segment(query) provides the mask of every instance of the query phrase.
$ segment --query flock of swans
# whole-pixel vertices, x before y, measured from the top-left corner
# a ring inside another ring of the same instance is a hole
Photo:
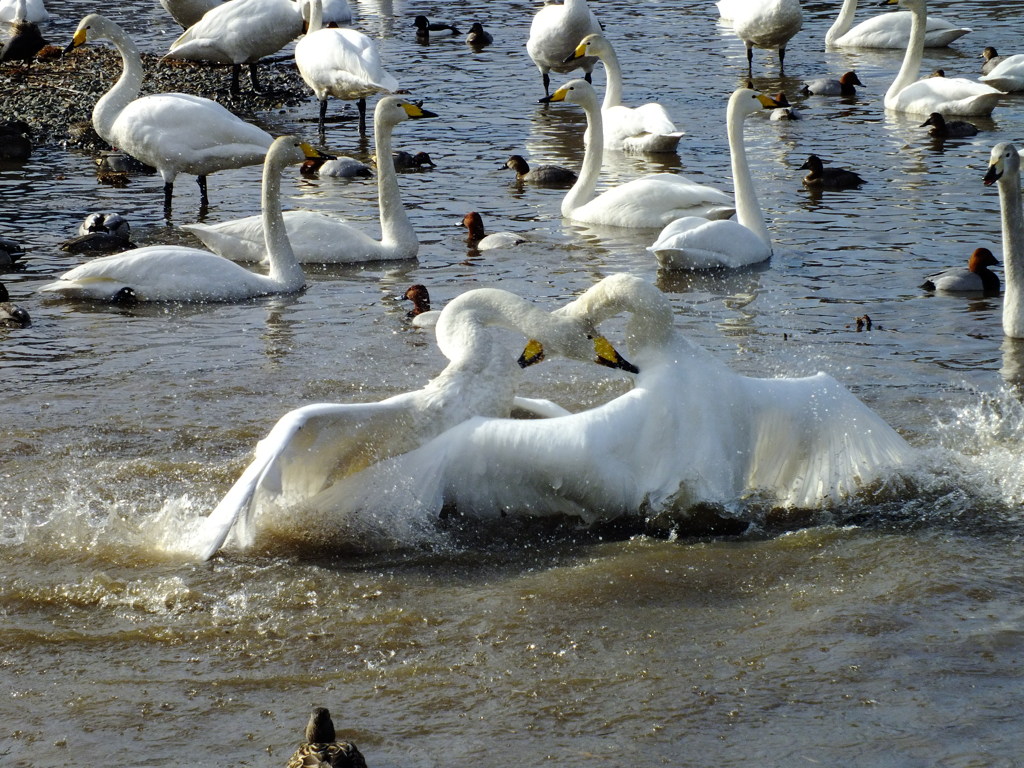
[[[782,506],[814,507],[856,492],[910,461],[915,452],[893,429],[829,375],[768,380],[738,375],[675,328],[671,304],[657,288],[633,275],[605,277],[553,312],[497,288],[467,291],[438,311],[429,310],[425,289],[414,291],[413,325],[432,329],[449,365],[420,389],[373,403],[315,403],[285,414],[256,448],[252,461],[210,515],[197,521],[183,548],[205,560],[229,543],[250,547],[261,525],[313,531],[332,525],[356,540],[388,545],[434,529],[443,510],[454,508],[482,517],[568,515],[588,523],[700,504],[729,505],[754,496]],[[231,221],[183,225],[210,250],[157,244],[87,261],[40,288],[47,293],[103,301],[236,301],[304,288],[303,264],[415,259],[419,243],[401,198],[392,145],[392,132],[404,121],[438,116],[402,95],[371,40],[355,30],[325,26],[322,0],[235,0],[210,6],[161,0],[185,29],[165,58],[195,58],[233,65],[235,91],[239,66],[247,64],[257,89],[256,62],[296,38],[295,65],[318,101],[321,138],[329,97],[358,101],[363,134],[366,99],[380,93],[373,115],[380,228],[379,240],[336,216],[310,211],[281,211],[281,175],[289,166],[319,157],[316,149],[292,135],[275,138],[208,99],[174,92],[141,97],[142,63],[137,47],[116,23],[96,13],[83,18],[68,49],[107,39],[123,57],[122,77],[95,105],[92,120],[99,136],[160,172],[168,208],[177,174],[196,175],[205,201],[207,176],[219,170],[263,163],[261,214]],[[748,162],[744,136],[746,117],[789,104],[749,88],[736,89],[724,107],[734,193],[671,173],[650,174],[597,191],[606,152],[674,153],[684,136],[661,104],[625,105],[623,72],[610,39],[585,0],[544,5],[535,15],[526,48],[541,74],[547,104],[574,104],[586,115],[585,154],[578,175],[567,169],[529,166],[519,155],[505,163],[524,181],[569,187],[559,209],[565,220],[603,227],[651,230],[651,254],[669,270],[734,269],[770,260],[774,247]],[[852,26],[857,0],[844,0],[826,45],[905,49],[903,63],[881,106],[927,118],[937,128],[947,115],[989,115],[1022,68],[1016,55],[997,61],[980,82],[961,78],[918,78],[925,46],[946,45],[968,31],[926,15],[925,0],[897,0],[906,9]],[[519,396],[522,369],[553,356],[606,365],[634,378],[629,393],[574,414],[556,403]],[[1021,211],[1020,157],[1012,144],[995,146],[984,183],[1000,189],[1005,276],[1003,328],[1010,337],[1024,338],[1024,215]],[[720,0],[718,6],[746,47],[750,69],[755,48],[777,49],[781,70],[787,44],[803,23],[799,0]],[[992,290],[992,254],[985,250],[957,275],[936,275],[928,283],[936,290]],[[461,221],[477,250],[510,247],[524,239],[509,233],[486,234],[479,213],[471,212]],[[853,71],[835,80],[808,83],[808,93],[850,95],[861,82]],[[600,324],[626,313],[626,358],[601,334]],[[495,327],[516,331],[528,340],[518,360]],[[259,23],[279,36],[247,41],[246,23]],[[586,74],[551,90],[550,74],[581,70]],[[812,155],[808,179],[838,176]],[[598,63],[606,73],[603,102],[590,78]],[[453,25],[432,26],[422,17],[427,34],[458,33]],[[235,262],[264,263],[265,275]]]

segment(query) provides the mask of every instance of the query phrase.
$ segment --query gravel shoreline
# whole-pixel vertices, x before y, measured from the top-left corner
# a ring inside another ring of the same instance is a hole
[[[0,70],[0,92],[4,93],[2,120],[23,120],[31,127],[33,144],[59,143],[71,146],[102,150],[109,147],[91,131],[91,112],[99,98],[113,86],[122,71],[121,56],[115,49],[103,46],[80,48],[63,55],[51,47],[51,54],[34,62],[26,71],[15,67]],[[259,66],[260,85],[265,92],[257,94],[252,91],[247,71],[242,72],[240,94],[234,97],[229,91],[231,70],[229,66],[190,62],[159,62],[160,56],[142,54],[145,76],[141,95],[164,92],[182,92],[213,99],[244,119],[251,119],[254,112],[277,109],[303,103],[312,98],[312,94],[299,75],[291,57],[262,60]]]

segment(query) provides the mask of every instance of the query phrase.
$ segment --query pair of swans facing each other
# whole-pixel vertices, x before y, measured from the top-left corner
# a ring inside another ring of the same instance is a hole
[[[580,358],[611,348],[593,329],[623,311],[631,314],[626,330],[631,359],[640,366],[633,390],[604,404],[573,415],[548,402],[532,408],[542,419],[516,420],[493,414],[495,402],[507,409],[511,393],[505,375],[512,357],[487,341],[491,357],[472,355],[483,364],[470,371],[470,360],[463,355],[461,384],[483,401],[461,403],[453,425],[422,396],[448,375],[455,362],[424,390],[368,405],[312,405],[286,415],[257,448],[255,460],[190,539],[192,553],[205,558],[212,556],[230,535],[242,548],[254,542],[257,524],[307,542],[331,528],[385,546],[433,535],[442,509],[451,508],[472,519],[497,521],[508,515],[575,517],[587,524],[670,511],[705,503],[731,505],[756,493],[782,506],[812,508],[850,494],[908,462],[914,450],[887,424],[828,374],[789,379],[760,379],[738,375],[674,328],[671,305],[656,287],[630,275],[614,275],[599,282],[568,305],[520,329],[540,337],[529,343],[522,359],[528,364],[548,353]],[[449,357],[460,352],[450,342],[483,344],[482,334],[451,333],[465,322],[446,308],[438,322],[438,343]],[[458,298],[463,316],[472,311],[477,291]],[[526,304],[505,292],[488,290],[505,301]],[[615,355],[601,354],[621,367],[637,371]],[[482,405],[491,406],[492,413],[472,411]]]

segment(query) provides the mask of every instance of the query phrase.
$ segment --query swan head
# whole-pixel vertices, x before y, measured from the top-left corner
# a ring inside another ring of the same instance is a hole
[[[386,96],[379,100],[375,109],[375,120],[381,121],[385,124],[392,126],[409,119],[436,118],[437,114],[424,109],[420,103],[414,102],[400,96]]]
[[[572,80],[562,86],[549,96],[539,100],[539,103],[558,102],[563,101],[576,104],[586,109],[597,109],[598,102],[596,92],[591,84],[581,78]]]
[[[268,165],[277,165],[283,168],[286,165],[301,163],[308,159],[317,159],[321,156],[319,152],[307,142],[302,141],[294,136],[287,135],[276,138],[267,152]]]
[[[124,34],[122,29],[114,22],[102,15],[93,13],[86,16],[81,20],[72,38],[72,42],[67,45],[64,51],[66,53],[84,44],[90,40],[103,39],[109,39],[113,36]]]
[[[598,33],[594,33],[584,37],[573,51],[563,61],[563,63],[570,63],[576,60],[587,57],[597,57],[599,58],[615,53],[609,41],[602,35]]]
[[[992,148],[989,166],[983,180],[984,186],[989,186],[1000,180],[1009,173],[1012,177],[1019,177],[1020,163],[1020,157],[1014,145],[1008,142],[1003,142]]]
[[[763,108],[778,108],[789,104],[784,105],[777,99],[748,88],[740,88],[733,92],[729,101],[730,110],[734,109],[744,116],[758,112]]]

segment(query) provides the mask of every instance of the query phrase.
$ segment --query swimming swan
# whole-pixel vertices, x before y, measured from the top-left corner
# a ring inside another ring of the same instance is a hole
[[[595,197],[596,185],[603,159],[603,129],[601,113],[594,88],[583,79],[575,79],[564,85],[549,97],[549,101],[566,101],[582,106],[587,116],[587,139],[583,165],[577,181],[562,201],[561,212],[564,217],[573,221],[596,225],[636,228],[660,228],[682,216],[701,216],[707,218],[726,218],[733,213],[732,202],[727,194],[713,187],[696,183],[682,176],[669,173],[651,174],[607,190]]]
[[[323,136],[328,96],[357,102],[360,135],[366,135],[366,98],[376,93],[397,91],[399,87],[397,79],[384,69],[379,52],[373,40],[364,34],[353,29],[322,28],[323,13],[321,0],[313,0],[307,6],[310,12],[309,31],[295,46],[295,63],[303,80],[313,91],[320,104],[318,129]]]
[[[421,389],[371,403],[311,404],[286,413],[256,447],[253,460],[217,506],[192,535],[187,549],[202,559],[209,559],[224,543],[230,532],[243,548],[253,542],[253,518],[259,508],[266,505],[296,507],[324,490],[392,457],[415,449],[473,416],[508,417],[516,407],[542,417],[568,413],[551,402],[515,397],[520,366],[492,327],[506,328],[542,341],[549,353],[635,371],[603,338],[595,337],[588,321],[568,316],[555,316],[506,291],[486,288],[469,291],[453,299],[436,317],[435,333],[439,349],[450,361],[445,369]]]
[[[237,301],[270,294],[297,292],[304,287],[305,277],[290,248],[281,215],[279,198],[281,173],[285,167],[316,153],[313,148],[293,137],[285,136],[277,139],[268,151],[263,171],[262,200],[266,250],[270,265],[268,275],[258,274],[215,254],[196,249],[170,245],[148,246],[96,259],[72,269],[54,282],[43,285],[39,290],[57,293],[67,297],[104,301],[172,301],[195,302]]]
[[[393,164],[386,161],[378,163],[378,196],[382,237],[378,241],[337,217],[310,211],[289,211],[283,215],[293,252],[300,263],[342,263],[415,258],[418,250],[418,239],[401,202],[397,176]],[[210,249],[227,258],[237,261],[258,261],[264,258],[262,243],[262,220],[257,215],[212,225],[188,224],[181,227],[193,233]],[[378,158],[391,158],[391,133],[396,124],[408,119],[432,118],[438,116],[401,96],[389,96],[380,99],[375,109],[374,136]]]
[[[924,48],[924,37],[926,13],[926,0],[887,0],[888,4],[899,4],[909,9],[912,14],[911,34],[900,70],[884,97],[884,108],[901,112],[927,115],[935,111],[945,115],[987,115],[991,113],[1001,96],[1001,92],[987,85],[963,78],[930,77],[918,80]]]
[[[873,17],[851,28],[859,0],[844,0],[840,13],[826,34],[825,45],[832,47],[853,47],[883,49],[905,49],[910,38],[912,21],[911,13],[904,11],[884,13]],[[926,20],[926,27],[924,48],[943,47],[973,30],[959,27],[938,17],[929,15]]]
[[[978,79],[982,82],[1003,92],[1016,92],[1024,90],[1024,54],[1018,54],[1005,58]]]
[[[780,65],[780,71],[784,71],[784,60],[787,43],[802,27],[802,11],[799,0],[745,0],[745,2],[734,5],[731,10],[733,31],[745,43],[748,63],[748,72],[752,71],[753,48],[777,49]]]
[[[260,58],[275,53],[302,34],[304,23],[299,5],[293,0],[230,0],[210,10],[172,43],[165,59],[205,61],[232,65],[231,93],[239,94],[239,73],[242,64],[248,64],[253,91],[260,92],[256,71],[256,64]]]
[[[35,23],[43,22],[50,19],[50,15],[45,7],[43,0],[0,0],[0,22],[14,23],[19,20]]]
[[[663,229],[655,243],[647,249],[657,257],[661,267],[672,269],[736,268],[765,261],[772,255],[771,241],[754,188],[747,159],[743,133],[744,118],[761,110],[766,104],[765,97],[750,89],[738,89],[731,96],[728,103],[726,122],[731,155],[737,214],[736,219],[710,221],[700,217],[687,217],[676,220]]]
[[[741,376],[675,329],[670,302],[654,286],[634,276],[618,274],[603,279],[554,315],[581,319],[592,325],[628,311],[627,342],[640,370],[632,390],[602,405],[574,414],[536,420],[475,417],[461,422],[421,447],[375,464],[362,474],[342,480],[310,500],[310,504],[337,518],[356,514],[365,518],[399,508],[405,521],[435,521],[442,509],[453,509],[466,517],[502,519],[512,515],[571,515],[587,523],[629,516],[653,517],[663,512],[683,512],[693,505],[708,503],[732,506],[754,495],[761,504],[809,509],[838,500],[889,474],[915,456],[914,451],[895,431],[832,377],[823,373],[808,377],[769,379]]]
[[[606,89],[601,108],[604,131],[604,149],[640,152],[674,152],[683,133],[677,130],[666,109],[660,104],[653,102],[636,107],[625,107],[622,102],[622,74],[618,58],[609,40],[601,34],[592,34],[585,37],[567,58],[565,62],[595,56],[604,64],[606,73]]]
[[[991,150],[990,163],[983,182],[987,186],[998,183],[1000,202],[1004,273],[1005,284],[1004,289],[1002,322],[1005,335],[1012,338],[1024,338],[1024,213],[1022,209],[1020,170],[1020,157],[1014,145],[1009,143],[999,143]]]
[[[165,208],[170,209],[174,181],[179,172],[197,175],[203,204],[207,201],[206,176],[214,171],[263,163],[267,150],[274,139],[269,133],[242,120],[214,101],[183,93],[165,93],[139,97],[143,74],[141,58],[137,47],[117,24],[98,14],[89,14],[80,22],[68,51],[92,39],[105,39],[112,42],[122,56],[123,72],[118,81],[95,105],[92,116],[94,129],[105,141],[158,170],[164,182]]]
[[[572,54],[579,41],[589,34],[601,32],[602,27],[585,0],[565,0],[560,4],[546,4],[537,11],[532,20],[526,47],[530,57],[541,72],[545,95],[549,95],[550,79],[549,72],[567,73],[582,67],[587,81],[591,81],[591,74],[598,60],[595,56],[566,62],[566,57]]]

